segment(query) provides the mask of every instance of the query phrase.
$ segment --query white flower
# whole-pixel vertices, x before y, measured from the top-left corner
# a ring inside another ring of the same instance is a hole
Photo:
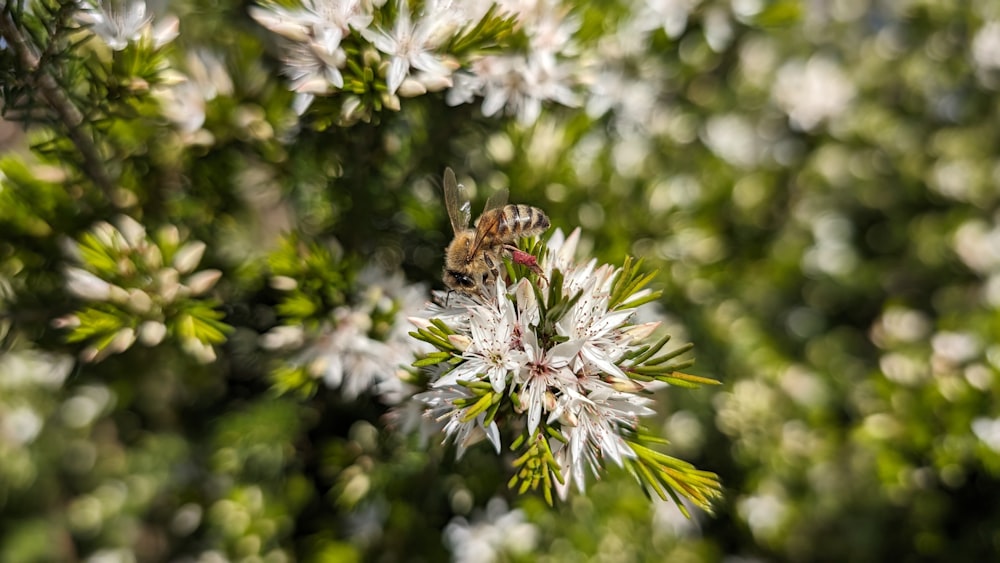
[[[330,85],[341,89],[344,84],[343,77],[339,69],[346,61],[346,55],[340,48],[331,53],[321,48],[316,43],[308,42],[306,43],[294,43],[284,52],[285,73],[291,80],[291,89],[296,92],[304,94],[326,94],[330,89]]]
[[[469,390],[459,385],[450,385],[435,388],[429,391],[415,395],[414,400],[422,402],[426,405],[424,416],[436,424],[442,424],[446,439],[451,439],[457,446],[456,458],[461,458],[468,447],[480,441],[484,438],[488,438],[498,455],[501,447],[499,431],[495,421],[485,424],[485,413],[481,413],[474,418],[466,419],[467,408],[456,409],[454,404],[455,400],[466,400],[475,397]]]
[[[418,69],[435,78],[449,78],[452,71],[433,50],[438,46],[435,42],[435,21],[431,18],[418,18],[417,22],[412,21],[407,0],[399,0],[395,23],[391,31],[370,28],[362,31],[362,35],[374,44],[379,51],[391,56],[387,77],[388,94],[394,94],[409,73],[411,68]]]
[[[636,454],[621,436],[621,428],[635,428],[639,417],[654,414],[653,410],[645,406],[652,400],[632,394],[619,392],[605,386],[596,386],[588,394],[574,393],[564,396],[550,416],[550,420],[562,418],[567,422],[562,427],[562,432],[569,442],[555,452],[555,457],[561,466],[565,482],[556,488],[563,499],[574,480],[578,489],[583,492],[585,483],[585,469],[589,468],[597,476],[603,460],[610,460],[621,466],[624,458],[634,458]]]
[[[504,560],[503,555],[524,556],[532,552],[538,539],[538,530],[533,524],[526,522],[524,512],[518,509],[510,510],[503,498],[495,497],[488,502],[485,513],[475,514],[470,521],[458,515],[449,522],[444,531],[444,539],[456,563],[488,563],[498,560]]]
[[[636,20],[644,31],[662,28],[666,35],[671,38],[677,38],[682,34],[687,26],[688,16],[697,6],[700,0],[645,0],[645,5],[637,14]]]
[[[122,1],[104,0],[95,5],[88,2],[83,2],[82,11],[77,15],[77,19],[83,23],[90,25],[93,32],[104,40],[109,47],[116,51],[123,50],[131,40],[138,39],[144,27],[151,22],[151,17],[146,15],[146,4],[144,0],[132,1]]]
[[[154,29],[151,25],[152,17],[147,15],[147,7],[144,0],[100,0],[96,2],[89,0],[80,0],[81,11],[77,13],[76,19],[86,25],[114,51],[124,50],[131,41],[136,41],[145,36],[150,38],[154,48],[159,48],[177,37],[177,29],[179,22],[176,17],[164,18]]]
[[[527,358],[524,352],[514,347],[514,328],[517,321],[513,304],[509,299],[502,297],[470,310],[470,320],[471,344],[462,355],[465,361],[439,380],[435,385],[452,385],[459,381],[469,381],[481,377],[489,380],[494,390],[498,393],[503,391],[509,374],[518,370],[525,364]],[[501,294],[503,282],[498,280],[497,296]]]
[[[521,55],[484,57],[470,67],[479,79],[479,91],[483,96],[482,113],[489,118],[502,110],[507,114],[516,115],[519,122],[526,125],[536,122],[541,112],[543,102],[552,101],[573,107],[578,104],[577,98],[570,86],[569,72],[554,56],[538,53],[527,57]],[[453,102],[467,97],[466,93],[460,92],[451,97]],[[471,83],[467,81],[461,85],[467,90]]]
[[[987,23],[977,30],[971,44],[971,51],[973,60],[978,70],[982,71],[989,70],[1000,69],[1000,22],[992,21]]]
[[[817,127],[821,122],[832,119],[844,112],[855,95],[855,87],[837,63],[821,55],[815,55],[806,62],[794,61],[785,64],[778,71],[772,90],[772,96],[779,107],[787,113],[791,122],[800,129],[810,131]]]
[[[293,10],[286,9],[280,6],[270,5],[266,8],[255,6],[249,8],[250,15],[259,23],[271,31],[297,42],[312,42],[319,46],[328,54],[334,53],[340,46],[341,42],[351,29],[360,30],[364,29],[372,22],[372,15],[367,11],[368,3],[363,3],[357,0],[302,0],[302,8]]]
[[[44,353],[30,348],[19,350],[9,350],[0,355],[0,393],[9,394],[13,391],[36,386],[45,390],[55,390],[61,387],[73,368],[74,362],[71,356],[62,354]]]
[[[20,406],[7,411],[0,410],[0,445],[5,441],[10,442],[18,446],[23,446],[32,443],[43,428],[44,422],[37,412],[26,406]]]
[[[340,307],[333,312],[331,324],[301,352],[294,362],[306,366],[312,375],[322,379],[330,388],[339,388],[346,399],[353,400],[365,393],[372,392],[385,404],[395,404],[408,396],[399,377],[399,368],[412,364],[418,351],[426,351],[427,347],[407,335],[407,318],[417,310],[426,298],[423,286],[407,285],[401,273],[389,275],[375,268],[368,268],[359,275],[359,284],[366,289],[358,303],[350,307]],[[271,348],[292,345],[304,338],[302,334],[280,328],[267,333],[261,343]],[[386,315],[390,315],[391,325],[375,327],[376,316],[382,324]],[[373,334],[381,329],[382,334]]]
[[[364,30],[371,22],[370,3],[357,0],[303,0],[301,8],[289,9],[278,6],[259,7],[254,5],[249,10],[251,16],[269,30],[290,40],[284,54],[284,72],[291,80],[291,89],[296,92],[294,107],[297,114],[302,115],[316,96],[328,93],[332,87],[343,88],[344,80],[340,70],[346,63],[346,54],[341,46],[343,40],[352,30]]]
[[[574,299],[557,305],[562,308],[558,318],[546,318],[557,304],[539,301],[538,295],[550,300],[552,294],[543,285],[538,292],[527,278],[509,287],[500,275],[491,290],[476,298],[459,295],[443,296],[446,304],[429,307],[428,317],[444,322],[454,334],[447,334],[455,367],[439,363],[438,372],[431,375],[431,390],[415,397],[426,404],[426,415],[445,425],[444,431],[461,449],[487,436],[499,451],[499,437],[493,421],[485,426],[484,410],[478,417],[468,416],[470,405],[480,400],[487,382],[491,390],[504,395],[492,397],[494,407],[509,396],[512,405],[502,420],[533,437],[543,426],[555,428],[568,440],[565,444],[550,438],[549,444],[567,482],[558,490],[563,496],[574,481],[582,491],[588,467],[595,475],[608,460],[623,466],[624,460],[637,457],[624,435],[637,428],[639,417],[651,415],[650,400],[638,392],[664,384],[657,382],[646,384],[631,378],[627,372],[635,367],[635,358],[628,353],[647,343],[660,322],[631,323],[636,310],[627,302],[648,295],[648,289],[635,292],[624,302],[611,307],[611,291],[622,270],[608,265],[597,266],[596,259],[577,265],[574,256],[580,237],[578,229],[568,237],[556,230],[539,265],[548,280],[563,279],[559,294]],[[418,328],[431,329],[432,323],[424,318],[410,318]],[[519,422],[511,413],[524,415]]]
[[[353,400],[366,391],[374,387],[379,379],[395,372],[394,355],[385,343],[368,338],[367,334],[371,326],[371,319],[366,312],[341,308],[334,312],[334,328],[322,336],[311,348],[308,354],[316,356],[309,364],[313,374],[322,378],[330,388],[340,388],[346,399]]]
[[[578,352],[583,342],[578,340],[561,343],[548,350],[543,349],[538,343],[534,332],[528,332],[524,337],[524,347],[526,351],[527,361],[520,371],[516,380],[519,386],[519,397],[521,404],[526,406],[528,435],[533,435],[540,421],[543,409],[552,410],[556,395],[561,395],[572,391],[577,383],[576,375],[569,369],[570,361]]]
[[[621,328],[633,313],[631,309],[608,311],[608,305],[610,285],[616,272],[614,268],[608,265],[604,265],[588,276],[586,284],[582,288],[583,294],[577,302],[556,325],[558,333],[570,339],[581,341],[580,353],[575,366],[578,371],[598,371],[619,380],[628,380],[627,376],[617,365],[621,354],[625,351],[618,342],[616,331]]]

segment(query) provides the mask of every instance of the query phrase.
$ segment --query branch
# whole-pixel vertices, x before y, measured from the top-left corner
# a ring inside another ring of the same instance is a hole
[[[83,158],[83,170],[103,192],[109,201],[113,201],[114,184],[105,167],[104,162],[93,139],[89,136],[83,126],[84,116],[70,100],[54,77],[40,65],[40,60],[35,48],[24,36],[9,11],[4,10],[0,22],[0,33],[28,71],[26,79],[32,87],[37,90],[67,128],[69,137]]]

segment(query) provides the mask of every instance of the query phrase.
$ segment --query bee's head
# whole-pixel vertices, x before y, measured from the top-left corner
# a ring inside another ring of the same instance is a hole
[[[468,294],[475,293],[477,286],[477,281],[471,275],[452,269],[445,269],[443,275],[443,280],[446,286],[455,291]]]

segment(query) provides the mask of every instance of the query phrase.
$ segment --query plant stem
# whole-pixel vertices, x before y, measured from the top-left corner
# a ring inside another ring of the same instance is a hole
[[[66,126],[69,137],[83,158],[83,170],[102,191],[109,201],[113,201],[113,183],[105,167],[104,162],[93,139],[89,136],[84,127],[84,116],[76,106],[71,102],[58,82],[46,69],[41,67],[36,47],[27,40],[9,10],[4,10],[0,18],[0,34],[6,39],[9,46],[16,54],[27,71],[26,79],[55,112],[61,122]]]

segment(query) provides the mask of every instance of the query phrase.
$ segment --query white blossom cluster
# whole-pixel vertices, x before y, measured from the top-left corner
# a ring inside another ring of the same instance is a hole
[[[157,49],[171,42],[179,33],[179,20],[174,16],[166,16],[154,25],[152,16],[147,13],[147,3],[143,0],[78,0],[80,10],[76,16],[77,21],[89,27],[91,31],[108,45],[113,51],[121,51],[131,43],[144,42]]]
[[[449,43],[480,24],[489,15],[493,2],[483,1],[430,0],[415,12],[407,0],[364,0],[302,0],[299,6],[287,7],[269,3],[249,8],[252,17],[269,30],[285,39],[284,70],[296,94],[295,109],[301,115],[316,98],[345,90],[344,72],[350,55],[344,43],[360,46],[367,61],[374,55],[386,82],[385,106],[398,110],[398,97],[414,97],[430,92],[448,90],[446,98],[450,106],[471,102],[478,96],[483,98],[482,112],[489,117],[504,110],[528,124],[538,118],[542,102],[549,101],[575,106],[572,71],[561,61],[573,51],[572,38],[577,23],[567,15],[568,9],[553,0],[502,1],[498,5],[500,15],[516,17],[516,28],[528,39],[524,52],[493,55],[470,54],[461,59],[448,51]],[[361,98],[346,92],[342,112],[348,119],[361,109]]]
[[[67,291],[88,304],[83,309],[55,320],[56,327],[72,329],[71,340],[92,340],[79,354],[84,361],[99,361],[109,355],[126,351],[137,341],[146,346],[158,346],[170,332],[179,339],[183,349],[199,361],[206,363],[216,360],[211,338],[204,339],[197,328],[215,331],[215,327],[204,327],[203,323],[215,324],[211,308],[190,307],[185,304],[187,300],[201,297],[214,287],[223,273],[216,269],[197,270],[207,246],[201,241],[183,241],[179,229],[172,225],[164,226],[151,238],[143,225],[125,214],[116,218],[116,226],[104,221],[98,223],[77,242],[67,242],[63,250],[79,265],[67,265],[64,269]],[[199,318],[208,313],[209,319]]]
[[[449,522],[444,531],[444,538],[455,563],[487,563],[506,560],[506,556],[519,556],[524,557],[532,552],[538,541],[539,529],[527,520],[523,510],[510,508],[504,499],[496,497],[489,501],[483,512],[474,514],[471,520],[461,516],[456,516]]]
[[[447,439],[455,441],[460,457],[467,447],[486,437],[499,454],[502,436],[496,420],[488,420],[485,411],[470,417],[471,402],[476,400],[475,386],[505,396],[516,396],[512,406],[530,436],[546,436],[565,481],[556,487],[563,498],[573,481],[582,492],[588,470],[598,475],[605,460],[621,465],[625,459],[637,457],[625,434],[635,429],[640,418],[654,413],[646,392],[658,382],[639,382],[627,372],[635,368],[633,351],[646,344],[660,322],[631,324],[637,309],[631,305],[650,293],[647,289],[639,290],[621,302],[610,306],[612,286],[621,269],[592,260],[581,264],[573,259],[580,236],[578,229],[565,239],[559,230],[552,237],[540,264],[547,279],[558,279],[554,271],[562,272],[562,295],[580,295],[554,322],[554,334],[548,334],[541,328],[555,303],[542,303],[528,278],[508,286],[502,278],[497,280],[494,295],[482,299],[453,294],[442,296],[446,307],[432,304],[423,316],[409,319],[418,328],[430,327],[433,319],[443,322],[454,332],[448,338],[457,351],[455,367],[434,376],[429,390],[415,396],[425,404],[425,418],[442,427]],[[557,428],[564,441],[544,435],[543,428]]]
[[[354,400],[366,393],[373,393],[386,405],[396,404],[413,393],[407,388],[405,368],[412,364],[418,353],[427,351],[427,347],[409,337],[406,330],[408,317],[418,311],[426,299],[426,289],[420,285],[407,284],[401,272],[388,274],[376,268],[367,268],[360,273],[359,285],[365,289],[352,304],[339,307],[332,312],[329,320],[317,334],[309,334],[301,324],[278,326],[262,336],[261,343],[264,348],[274,350],[296,350],[290,365],[303,366],[311,377],[322,380],[328,388],[339,389],[345,400]]]

